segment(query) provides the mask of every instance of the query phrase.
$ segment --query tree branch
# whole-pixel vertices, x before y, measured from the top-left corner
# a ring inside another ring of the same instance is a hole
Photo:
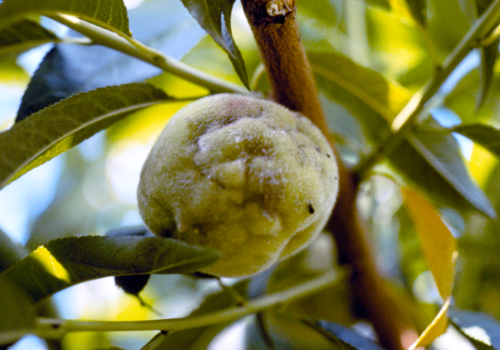
[[[322,109],[315,81],[302,44],[297,24],[295,0],[242,0],[243,6],[259,48],[271,84],[271,99],[293,110],[301,112],[315,123],[329,140],[335,150],[336,148]],[[336,153],[339,164],[340,188],[338,200],[329,223],[329,228],[333,234],[337,243],[340,263],[350,265],[352,270],[352,287],[365,309],[378,335],[381,344],[388,349],[402,349],[401,338],[403,330],[397,310],[387,292],[377,270],[371,244],[368,238],[368,229],[359,216],[356,204],[356,198],[359,186],[359,179],[343,165],[337,151]]]

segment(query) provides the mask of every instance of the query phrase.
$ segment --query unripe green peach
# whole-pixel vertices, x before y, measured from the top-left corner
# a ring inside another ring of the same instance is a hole
[[[146,224],[156,235],[175,238],[190,243],[218,248],[225,257],[200,272],[225,277],[239,277],[255,274],[305,248],[322,230],[333,208],[338,190],[338,170],[333,152],[320,130],[304,117],[273,102],[234,94],[221,94],[200,99],[177,112],[168,123],[153,147],[143,167],[138,192],[139,210]]]

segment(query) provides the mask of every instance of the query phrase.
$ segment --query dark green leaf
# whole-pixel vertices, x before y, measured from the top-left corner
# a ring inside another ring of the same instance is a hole
[[[420,23],[420,24],[425,25],[426,23],[426,10],[427,4],[426,0],[405,0],[411,12],[414,19]]]
[[[451,131],[459,133],[465,136],[480,145],[487,149],[498,157],[500,157],[500,130],[492,126],[478,123],[478,124],[459,125],[451,129]]]
[[[24,248],[21,246],[14,243],[9,237],[9,236],[0,229],[0,273],[6,269],[26,256],[24,253]]]
[[[451,308],[449,311],[449,318],[452,323],[463,335],[467,337],[478,350],[500,349],[500,324],[494,319],[486,314],[466,311]],[[491,345],[486,344],[484,339],[480,337],[485,335],[486,335]]]
[[[104,277],[141,274],[162,274],[189,273],[214,262],[220,257],[218,253],[212,249],[192,246],[177,240],[157,237],[116,237],[87,236],[83,237],[72,237],[55,240],[37,249],[24,259],[7,270],[2,274],[14,281],[28,292],[36,302],[43,298],[78,283]]]
[[[403,174],[405,178],[413,183],[426,192],[429,197],[437,200],[440,204],[454,208],[460,211],[475,209],[449,182],[443,178],[441,174],[428,163],[426,159],[411,146],[408,141],[404,140],[399,143],[397,147],[389,152],[387,156],[393,165]]]
[[[11,54],[12,55],[16,55],[37,46],[48,43],[61,41],[60,39],[50,31],[49,31],[35,22],[30,20],[23,20],[8,27],[6,27],[0,30],[0,56]]]
[[[76,93],[85,92],[105,86],[126,84],[132,82],[139,82],[161,73],[161,70],[142,61],[103,46],[59,45],[47,54],[33,76],[24,96],[16,118],[16,122],[50,105]],[[145,3],[129,12],[130,20],[130,27],[134,33],[134,37],[143,44],[166,53],[171,57],[179,59],[206,34],[199,27],[180,2],[174,1],[154,0]],[[155,22],[154,26],[148,25]],[[167,15],[169,20],[165,21]]]
[[[35,324],[35,310],[33,302],[27,293],[9,278],[3,275],[0,275],[0,310],[2,310],[0,320],[0,345],[11,343],[19,339],[15,335],[15,331],[25,331],[34,328]]]
[[[245,86],[249,88],[248,78],[244,61],[242,56],[234,41],[231,29],[231,13],[235,0],[182,0],[184,5],[201,26],[227,53],[238,75]]]
[[[32,15],[40,15],[49,16],[59,14],[65,14],[75,16],[110,30],[119,31],[127,35],[131,35],[129,27],[127,12],[126,8],[122,0],[88,0],[84,1],[74,0],[48,0],[44,1],[32,0],[25,0],[21,1],[15,0],[4,0],[0,5],[0,27],[14,22],[20,20],[20,18]]]
[[[496,218],[496,213],[489,200],[481,189],[477,185],[473,183],[466,168],[457,143],[453,136],[449,134],[443,133],[443,130],[426,128],[417,128],[407,135],[407,140],[421,155],[428,163],[466,199],[479,211],[492,218]],[[431,121],[428,125],[438,129],[438,123]]]
[[[476,110],[480,109],[484,103],[487,95],[489,91],[493,80],[495,63],[498,55],[498,48],[500,43],[500,39],[497,38],[493,43],[488,46],[481,48],[481,52],[480,77],[480,84],[479,95],[476,102]]]
[[[141,83],[103,88],[73,96],[47,108],[16,124],[10,129],[0,134],[0,189],[25,173],[78,144],[89,137],[122,119],[132,112],[156,104],[171,100],[164,92],[149,84]]]
[[[411,96],[407,90],[395,83],[389,81],[379,73],[359,65],[341,54],[320,52],[312,52],[308,54],[312,68],[316,76],[326,80],[335,85],[339,88],[356,97],[387,120],[391,122],[409,100]]]
[[[270,340],[275,350],[314,350],[318,349],[345,350],[357,350],[348,343],[340,339],[335,335],[330,332],[326,331],[315,323],[306,320],[302,320],[280,313],[272,311],[268,311],[262,314],[262,326]]]

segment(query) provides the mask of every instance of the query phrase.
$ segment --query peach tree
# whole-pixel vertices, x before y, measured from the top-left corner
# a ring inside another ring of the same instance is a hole
[[[16,114],[5,107],[0,122],[0,202],[5,215],[0,217],[0,347],[26,348],[29,336],[46,349],[235,349],[397,349],[434,348],[500,349],[500,289],[498,209],[500,202],[499,66],[500,0],[240,0],[143,0],[4,0],[0,2],[0,75],[4,93],[1,104],[16,104]],[[107,291],[123,312],[92,317],[69,309],[107,308],[96,298],[70,292],[91,283],[103,297]],[[59,173],[51,172],[52,194],[40,171],[56,161]],[[27,230],[23,237],[7,220]],[[27,214],[22,224],[16,215],[19,210]],[[138,173],[146,159],[140,186]],[[15,203],[22,197],[25,204],[20,210]],[[9,94],[22,89],[17,100]]]

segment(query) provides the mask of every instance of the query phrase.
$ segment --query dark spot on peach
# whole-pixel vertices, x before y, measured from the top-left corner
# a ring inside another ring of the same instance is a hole
[[[312,204],[309,203],[308,205],[308,209],[310,214],[314,214],[315,211],[312,205]]]

